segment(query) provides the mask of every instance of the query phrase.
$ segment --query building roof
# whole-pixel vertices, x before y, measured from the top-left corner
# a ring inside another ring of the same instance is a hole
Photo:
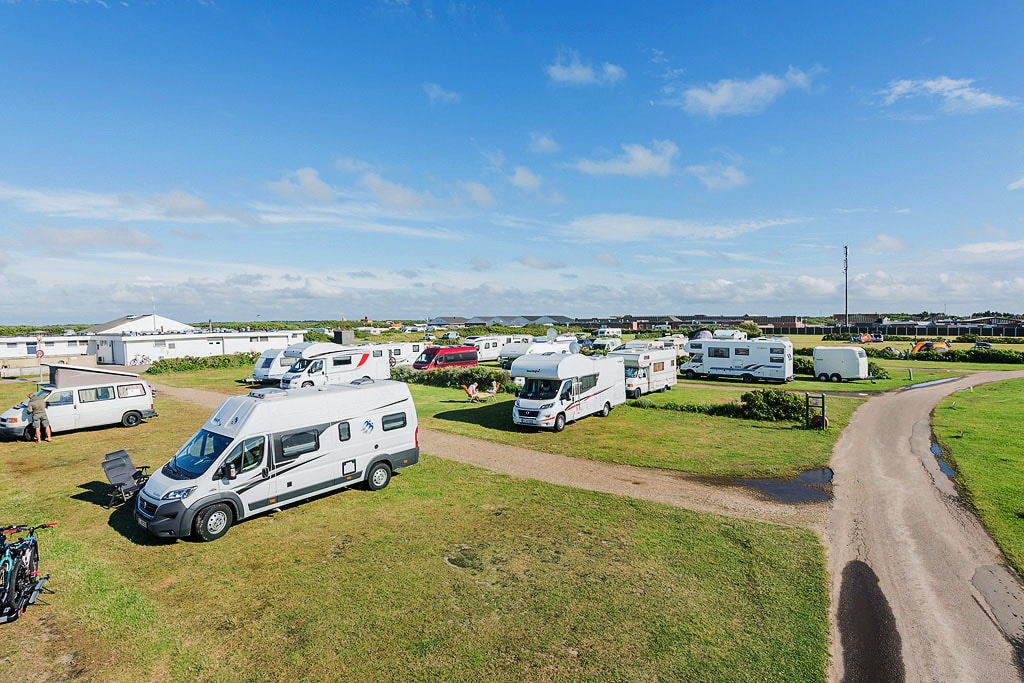
[[[93,334],[97,335],[108,334],[155,334],[183,332],[194,332],[196,328],[181,322],[155,314],[136,315],[132,314],[85,329],[81,334]]]

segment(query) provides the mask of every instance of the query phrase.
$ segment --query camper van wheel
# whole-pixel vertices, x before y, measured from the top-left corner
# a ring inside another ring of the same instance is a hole
[[[232,509],[225,503],[216,503],[205,508],[198,513],[194,521],[193,529],[195,534],[203,541],[213,541],[225,535],[232,524],[233,518]]]
[[[742,381],[747,384],[753,383],[757,380],[756,379],[752,374],[747,373],[742,376]]]
[[[689,369],[685,371],[684,375],[686,379],[692,380],[696,378],[696,373],[692,370],[689,370]]]
[[[818,375],[818,380],[823,382],[828,381],[829,377],[828,377],[827,373],[822,373]]]
[[[372,467],[367,478],[367,486],[369,490],[374,491],[385,488],[389,484],[391,477],[391,470],[387,463],[379,462]]]
[[[137,426],[142,422],[142,417],[140,413],[136,411],[129,411],[124,414],[121,421],[123,426],[128,428]]]
[[[639,386],[633,391],[633,395],[632,398],[635,399],[639,399],[642,395],[642,390]]]
[[[611,407],[609,403],[606,402],[603,407],[599,414],[602,417],[608,417],[611,411]]]
[[[833,373],[830,377],[830,380],[835,383],[842,381],[842,379],[841,375],[837,373]]]
[[[29,426],[25,428],[22,436],[24,440],[30,442],[35,440],[35,434],[34,427]]]
[[[566,422],[566,418],[563,412],[556,417],[553,428],[555,432],[560,432],[564,429]]]
[[[301,386],[302,387],[304,388],[313,386],[313,383],[308,381],[302,383]]]

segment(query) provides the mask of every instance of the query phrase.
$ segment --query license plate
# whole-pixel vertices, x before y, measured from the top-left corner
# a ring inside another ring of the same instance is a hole
[[[144,528],[148,528],[148,522],[142,516],[137,514],[136,516],[136,520],[137,524]]]

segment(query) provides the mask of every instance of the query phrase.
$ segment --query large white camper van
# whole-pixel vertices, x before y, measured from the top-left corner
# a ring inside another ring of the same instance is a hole
[[[476,347],[478,351],[478,357],[479,361],[490,361],[499,360],[502,349],[508,344],[531,342],[531,337],[527,335],[488,335],[474,338],[466,338],[465,343]]]
[[[720,339],[691,339],[684,347],[691,359],[681,366],[680,370],[687,379],[702,377],[737,377],[748,383],[760,380],[779,382],[788,382],[794,378],[792,344],[788,339],[779,337],[766,338],[762,337],[750,340]]]
[[[282,389],[349,383],[354,380],[363,378],[378,379],[390,379],[389,357],[386,349],[369,345],[351,346],[344,346],[328,342],[312,342],[292,345],[286,349],[285,355],[294,359],[294,363],[282,377],[279,384]]]
[[[515,342],[504,345],[500,351],[499,358],[503,369],[510,369],[515,360],[525,355],[546,353],[565,354],[573,353],[573,349],[577,342],[575,338],[566,337],[553,339],[542,338],[531,341]]]
[[[128,427],[138,426],[144,419],[156,417],[152,390],[149,384],[134,373],[83,366],[43,364],[49,368],[49,381],[35,393],[46,397],[47,416],[52,433],[57,433],[93,427],[118,424]],[[35,434],[25,401],[0,414],[0,434],[9,437],[35,440]]]
[[[566,423],[592,414],[607,416],[612,408],[625,403],[625,385],[623,359],[613,356],[594,358],[576,353],[566,355],[550,352],[541,354],[527,354],[514,360],[510,373],[513,379],[524,379],[523,386],[513,408],[512,418],[515,425],[548,428],[560,433]]]
[[[290,368],[296,359],[285,355],[286,349],[268,349],[261,354],[254,367],[250,382],[259,384],[266,383],[279,383],[281,379]]]
[[[813,359],[814,375],[821,381],[839,382],[844,380],[869,379],[868,359],[865,350],[860,347],[845,346],[837,347],[818,346],[813,349]]]
[[[619,357],[623,359],[626,388],[626,395],[636,399],[647,393],[669,389],[677,384],[677,356],[674,349],[655,348],[645,349],[621,347],[610,352],[608,357]]]
[[[390,367],[407,366],[411,366],[420,353],[430,344],[420,341],[414,342],[382,342],[370,344],[373,349],[385,349],[389,356],[388,362]]]
[[[419,462],[417,415],[407,384],[389,381],[289,390],[269,388],[227,398],[191,439],[149,479],[137,497],[135,522],[158,537],[176,538],[194,535],[207,542],[223,536],[234,522],[286,505],[362,482],[372,491],[387,487],[393,472]]]

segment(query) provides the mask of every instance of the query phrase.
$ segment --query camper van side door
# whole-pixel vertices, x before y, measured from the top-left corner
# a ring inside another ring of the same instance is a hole
[[[57,432],[72,430],[77,427],[77,418],[78,412],[74,403],[74,395],[72,390],[55,390],[48,395],[46,399],[47,415],[52,431]]]

